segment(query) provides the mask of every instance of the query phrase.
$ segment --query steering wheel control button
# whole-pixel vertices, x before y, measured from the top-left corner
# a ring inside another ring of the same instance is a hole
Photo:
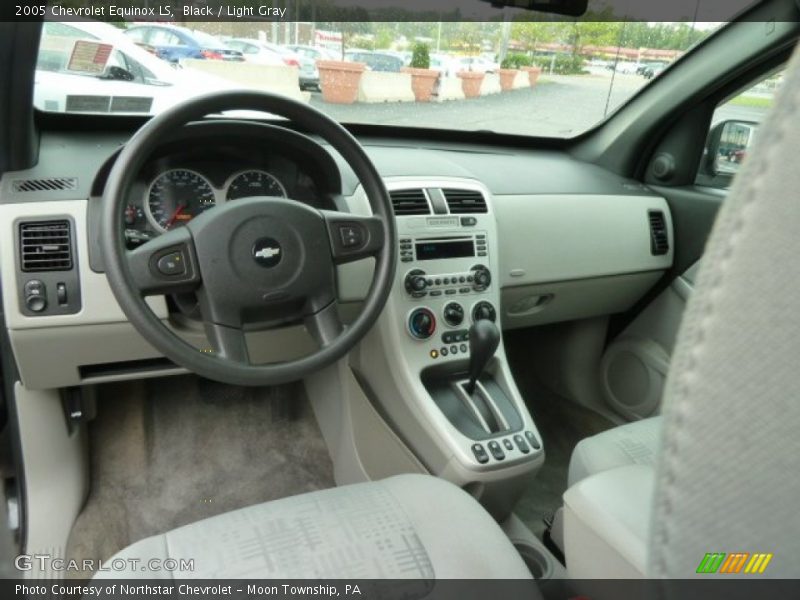
[[[528,445],[520,434],[516,434],[514,437],[514,440],[518,448],[522,453],[527,454],[531,451]]]
[[[488,443],[488,447],[490,452],[495,459],[499,461],[504,460],[505,454],[502,449],[500,445],[496,440],[493,440]]]
[[[496,319],[496,311],[492,304],[486,301],[481,301],[474,306],[472,312],[472,318],[473,322],[486,319],[494,322]]]
[[[254,244],[252,250],[253,257],[257,264],[265,268],[270,268],[279,264],[283,256],[283,250],[278,241],[273,238],[265,237],[257,240]]]
[[[416,308],[410,315],[408,321],[408,329],[410,333],[415,339],[424,340],[429,338],[435,333],[436,325],[436,320],[432,311],[426,308]]]
[[[171,276],[176,276],[186,274],[186,268],[185,259],[181,251],[174,251],[160,257],[157,262],[157,269],[162,275]]]
[[[346,225],[339,225],[339,232],[343,248],[353,248],[358,247],[364,244],[365,238],[363,229],[355,225],[350,224]]]
[[[525,431],[525,435],[532,448],[535,450],[542,448],[540,444],[534,433],[530,431]]]
[[[485,464],[489,461],[489,457],[483,445],[479,443],[474,443],[471,447],[473,454],[478,462],[481,464]]]
[[[455,327],[459,326],[464,321],[464,310],[463,306],[456,302],[451,302],[444,306],[443,314],[445,322],[449,325]]]

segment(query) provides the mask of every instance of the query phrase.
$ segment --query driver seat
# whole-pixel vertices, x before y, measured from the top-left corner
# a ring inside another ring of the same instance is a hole
[[[112,566],[117,558],[125,561],[126,569],[99,572],[95,578],[298,579],[366,579],[377,578],[430,580],[434,578],[473,578],[532,579],[531,574],[517,551],[498,525],[474,498],[453,484],[432,476],[405,474],[374,482],[362,483],[313,492],[248,507],[196,522],[137,542],[124,549],[106,562]],[[166,558],[195,560],[192,572],[141,570],[153,558],[167,568]]]

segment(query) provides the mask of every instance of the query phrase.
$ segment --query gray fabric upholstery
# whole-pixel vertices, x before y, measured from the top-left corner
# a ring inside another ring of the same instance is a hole
[[[603,471],[586,478],[573,485],[564,495],[564,536],[567,562],[570,577],[575,579],[632,578],[645,577],[647,563],[646,559],[654,485],[654,467],[647,465],[629,465]]]
[[[697,284],[684,317],[665,392],[663,449],[658,462],[649,571],[652,576],[678,578],[692,577],[706,552],[765,552],[775,554],[763,577],[800,577],[800,518],[797,511],[800,494],[800,211],[800,57],[796,52],[772,110],[761,126],[755,144],[720,211],[699,272]]]
[[[568,474],[569,487],[594,474],[617,467],[636,464],[649,465],[654,463],[658,451],[662,425],[662,417],[652,417],[613,428],[582,440],[577,444],[571,456]]]
[[[530,574],[520,556],[498,525],[470,495],[444,480],[423,475],[402,475],[376,482],[358,484],[309,493],[249,507],[200,521],[135,543],[109,560],[135,558],[144,562],[151,558],[195,559],[192,573],[174,573],[176,577],[211,578],[409,578],[429,580],[436,578],[501,578],[530,579]],[[98,573],[98,578],[173,577],[169,571],[153,573],[130,569]]]

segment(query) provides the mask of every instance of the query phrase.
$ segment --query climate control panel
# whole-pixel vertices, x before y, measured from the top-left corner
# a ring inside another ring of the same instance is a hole
[[[419,340],[425,340],[433,336],[436,330],[436,318],[433,312],[429,308],[421,307],[413,310],[408,317],[408,330],[412,337]]]

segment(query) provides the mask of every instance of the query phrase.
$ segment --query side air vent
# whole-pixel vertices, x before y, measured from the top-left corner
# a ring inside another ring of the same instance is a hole
[[[19,224],[19,237],[21,264],[21,268],[23,272],[66,271],[71,270],[73,266],[70,227],[69,221],[61,220],[57,221],[27,222]]]
[[[55,191],[74,190],[78,188],[78,182],[77,178],[71,177],[64,177],[60,178],[35,179],[21,180],[15,180],[12,184],[13,192]]]
[[[650,229],[651,247],[651,253],[656,256],[667,254],[669,250],[669,241],[665,218],[663,211],[648,211],[648,216]]]
[[[430,207],[425,192],[421,189],[391,190],[390,195],[396,216],[419,215],[425,215],[430,214]]]
[[[472,190],[456,189],[443,189],[442,191],[445,197],[450,213],[455,214],[480,213],[487,213],[487,208],[485,198],[481,192]]]

